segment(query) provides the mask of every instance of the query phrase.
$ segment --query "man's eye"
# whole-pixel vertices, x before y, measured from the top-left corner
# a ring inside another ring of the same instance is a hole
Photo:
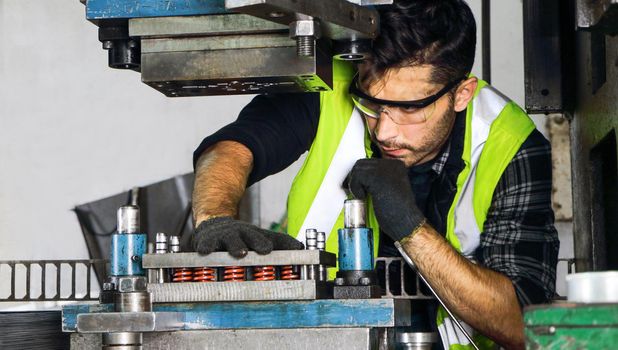
[[[405,107],[400,107],[401,111],[408,114],[412,114],[418,111],[419,109],[415,107],[407,106]]]

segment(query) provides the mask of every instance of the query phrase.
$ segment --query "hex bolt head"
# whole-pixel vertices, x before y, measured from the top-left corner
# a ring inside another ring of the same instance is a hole
[[[367,277],[364,277],[359,279],[359,284],[362,285],[366,286],[371,284],[371,279]]]

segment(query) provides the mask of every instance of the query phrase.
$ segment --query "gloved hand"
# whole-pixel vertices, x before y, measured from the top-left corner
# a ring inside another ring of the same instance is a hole
[[[228,216],[223,217],[214,217],[200,223],[196,229],[192,239],[192,244],[194,248],[198,253],[207,254],[220,250],[227,251],[233,256],[239,258],[246,256],[248,250],[253,250],[260,254],[267,254],[273,250],[292,250],[303,249],[303,244],[290,236],[280,233],[265,230],[245,222],[240,221]]]
[[[375,214],[382,231],[391,237],[394,241],[398,241],[411,234],[425,219],[424,214],[417,208],[405,165],[400,160],[392,159],[362,159],[357,161],[344,182],[344,187],[347,187],[355,198],[364,199],[371,194]]]

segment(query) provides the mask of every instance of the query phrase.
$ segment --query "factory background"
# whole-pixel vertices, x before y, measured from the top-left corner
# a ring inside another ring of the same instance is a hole
[[[0,260],[77,259],[88,258],[88,252],[76,216],[71,210],[75,206],[192,171],[192,153],[203,137],[232,121],[251,96],[202,97],[170,99],[141,82],[136,72],[114,70],[107,67],[107,55],[97,38],[97,27],[84,19],[84,6],[77,0],[0,0]],[[500,0],[500,6],[492,6],[492,84],[523,107],[524,101],[524,53],[521,0]],[[548,137],[552,134],[555,156],[555,195],[557,225],[561,240],[561,257],[573,257],[568,126],[564,129],[561,116],[533,116],[538,127]],[[261,224],[266,227],[284,214],[287,191],[298,166],[298,162],[282,173],[259,183],[260,202],[259,215]],[[479,29],[479,44],[474,73],[481,76],[481,50]],[[559,293],[563,293],[565,263],[559,266]],[[470,5],[480,19],[480,0],[471,0]]]

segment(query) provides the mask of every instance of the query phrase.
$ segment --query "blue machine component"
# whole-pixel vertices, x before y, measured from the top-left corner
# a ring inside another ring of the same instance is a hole
[[[348,271],[373,270],[374,266],[373,247],[373,231],[369,228],[343,228],[338,230],[338,264],[340,271]]]
[[[115,19],[121,19],[151,17],[184,16],[220,14],[228,13],[225,8],[225,0],[88,0],[86,4],[86,19],[93,21]]]
[[[153,304],[153,312],[178,312],[183,314],[182,330],[233,329],[263,329],[335,327],[384,327],[407,326],[411,324],[410,300],[381,299],[332,300],[326,299],[311,301],[261,302],[253,302],[231,303],[227,302],[209,303],[175,304]],[[113,306],[97,305],[68,305],[63,307],[62,317],[63,331],[70,332],[76,331],[78,314],[105,312],[113,312]]]
[[[146,253],[147,239],[146,234],[114,234],[111,241],[110,274],[112,276],[139,276],[146,275],[141,263],[142,255]]]

